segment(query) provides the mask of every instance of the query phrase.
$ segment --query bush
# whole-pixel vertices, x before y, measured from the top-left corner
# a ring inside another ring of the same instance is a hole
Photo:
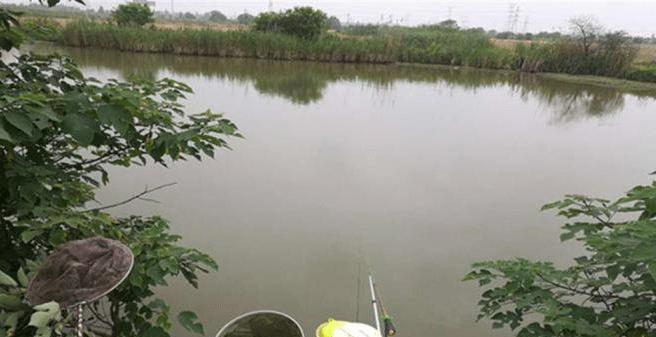
[[[123,26],[131,26],[140,27],[150,23],[154,22],[153,15],[154,15],[150,8],[146,5],[141,4],[137,3],[128,3],[119,5],[117,9],[112,13],[112,17],[117,24]]]
[[[255,18],[254,23],[254,29],[260,31],[278,32],[295,36],[306,39],[316,39],[327,27],[327,17],[325,13],[319,10],[316,10],[311,7],[296,7],[281,13],[269,12],[262,13]]]
[[[226,137],[239,136],[233,123],[210,111],[187,116],[180,101],[192,88],[168,78],[156,81],[128,81],[109,80],[104,83],[84,77],[79,69],[70,59],[56,55],[38,56],[25,53],[17,57],[0,57],[0,170],[0,336],[28,337],[33,336],[71,335],[75,325],[72,315],[62,315],[59,305],[53,302],[31,307],[25,303],[25,289],[30,276],[37,270],[42,259],[57,246],[69,241],[98,235],[121,241],[132,249],[135,257],[133,268],[126,280],[103,300],[88,304],[90,324],[84,334],[88,336],[151,336],[168,337],[172,326],[169,304],[155,297],[155,288],[163,286],[178,274],[194,287],[198,286],[198,275],[216,269],[217,265],[211,257],[197,250],[179,245],[180,237],[169,232],[169,222],[159,217],[115,217],[105,211],[120,204],[88,208],[98,188],[109,182],[108,168],[112,166],[126,167],[154,163],[165,165],[191,157],[200,159],[213,156],[216,150],[227,147]],[[21,46],[15,14],[0,8],[0,47],[9,50]],[[195,313],[184,311],[177,316],[180,324],[191,332],[204,333]],[[147,30],[106,25],[115,29]],[[53,6],[58,0],[47,0]]]
[[[626,78],[630,80],[645,82],[652,82],[656,83],[656,66],[647,66],[641,67],[631,69],[627,73]]]
[[[568,220],[562,228],[561,241],[578,240],[585,249],[585,254],[574,259],[570,267],[560,267],[553,263],[520,259],[475,263],[473,271],[466,276],[465,280],[476,280],[481,287],[489,288],[482,293],[479,318],[491,318],[494,329],[508,326],[520,336],[548,337],[559,336],[600,337],[625,336],[655,336],[656,330],[656,261],[656,181],[650,185],[635,187],[624,196],[614,201],[587,197],[579,195],[569,195],[563,200],[544,206],[542,210],[553,209]]]
[[[514,66],[517,70],[532,72],[547,72],[617,77],[625,77],[631,68],[637,54],[637,50],[627,35],[623,32],[612,32],[595,37],[594,43],[583,43],[575,38],[569,37],[560,39],[554,42],[541,43],[537,42],[529,45],[517,44],[515,51],[517,58]]]

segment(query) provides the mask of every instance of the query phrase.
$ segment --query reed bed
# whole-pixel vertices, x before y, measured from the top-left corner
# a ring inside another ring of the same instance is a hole
[[[426,32],[404,32],[397,34],[382,35],[360,39],[345,39],[334,35],[326,34],[314,40],[306,40],[278,33],[252,31],[248,30],[236,31],[219,31],[207,29],[180,29],[176,30],[121,27],[87,21],[79,21],[68,24],[61,32],[61,40],[64,44],[79,47],[90,47],[116,49],[122,51],[168,53],[188,55],[231,57],[242,57],[283,60],[301,60],[356,63],[382,63],[405,62],[443,64],[490,68],[509,68],[511,53],[494,47],[484,35],[455,32],[430,33]]]
[[[116,49],[121,51],[167,53],[186,55],[232,57],[242,57],[283,60],[303,60],[333,62],[378,63],[387,63],[394,62],[394,42],[385,39],[343,40],[333,36],[323,36],[318,39],[309,41],[278,33],[247,31],[219,31],[208,29],[184,29],[176,30],[121,27],[85,21],[78,21],[68,25],[62,30],[61,40],[64,44],[72,46]]]
[[[523,44],[517,44],[514,49],[497,46],[485,33],[474,30],[443,29],[438,27],[398,28],[378,32],[374,35],[352,38],[331,34],[324,34],[316,39],[309,40],[279,33],[245,30],[183,29],[138,28],[124,27],[88,21],[75,21],[61,29],[60,41],[68,46],[105,48],[123,51],[206,56],[254,58],[262,59],[381,64],[398,62],[409,63],[436,64],[482,68],[515,70],[523,72],[548,72],[617,77],[656,83],[653,67],[636,67],[633,62],[637,53],[630,48],[597,48],[594,54],[582,55],[575,45],[566,40]]]

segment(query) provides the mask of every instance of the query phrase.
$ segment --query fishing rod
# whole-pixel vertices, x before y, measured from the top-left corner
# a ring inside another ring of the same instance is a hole
[[[373,310],[374,314],[374,318],[378,332],[384,337],[393,336],[396,334],[396,329],[394,325],[391,317],[388,313],[381,296],[377,292],[376,285],[372,275],[369,275],[369,283],[371,294]],[[381,329],[380,319],[378,309],[379,311],[379,306],[382,313],[383,318],[384,330]]]
[[[373,308],[374,319],[377,331],[382,335],[382,331],[381,329],[379,316],[378,307],[376,296],[374,283],[372,275],[369,275],[369,283],[371,295],[371,300]]]
[[[377,294],[377,301],[379,304],[381,309],[383,322],[384,326],[384,337],[393,336],[396,334],[396,329],[394,325],[391,317],[388,313],[384,303],[382,295],[377,291],[376,285],[374,282],[374,289]]]

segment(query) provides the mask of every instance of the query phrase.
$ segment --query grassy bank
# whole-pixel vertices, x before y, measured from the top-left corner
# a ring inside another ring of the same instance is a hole
[[[382,63],[405,62],[445,64],[492,68],[508,68],[511,53],[494,46],[484,35],[461,33],[430,33],[424,32],[362,38],[342,38],[336,35],[326,34],[314,40],[304,40],[295,37],[277,33],[250,31],[218,31],[207,29],[184,29],[174,30],[121,27],[84,21],[77,21],[67,25],[61,32],[61,42],[66,45],[80,47],[94,47],[114,49],[124,51],[170,53],[186,55],[233,57],[246,57],[283,60],[307,60],[333,62],[372,63]]]
[[[336,62],[389,63],[395,61],[394,57],[395,41],[383,39],[344,40],[331,36],[324,36],[318,40],[308,41],[282,34],[250,31],[219,31],[207,29],[181,29],[177,30],[122,27],[85,21],[77,21],[67,25],[61,32],[61,42],[66,45],[80,47],[93,47],[114,49],[123,51],[140,52],[172,53],[183,55],[215,56],[226,57],[244,57],[283,60],[306,60]]]
[[[364,36],[325,34],[316,39],[307,40],[283,34],[248,30],[220,31],[209,29],[170,29],[122,27],[88,21],[76,21],[64,26],[59,35],[60,42],[68,46],[104,48],[125,51],[207,56],[236,57],[283,60],[303,60],[329,62],[362,63],[406,63],[435,64],[511,70],[539,73],[543,72],[607,76],[646,82],[656,82],[656,67],[645,65],[638,67],[630,63],[634,53],[629,49],[610,52],[604,51],[594,55],[581,55],[564,42],[545,43],[528,45],[519,44],[513,48],[498,47],[484,32],[442,28],[433,26],[390,30],[384,34]]]

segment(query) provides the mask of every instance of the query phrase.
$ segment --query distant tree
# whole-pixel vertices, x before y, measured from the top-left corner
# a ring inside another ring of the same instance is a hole
[[[181,13],[181,18],[185,20],[196,20],[196,15],[190,12],[186,12],[182,14]]]
[[[580,48],[582,49],[585,55],[589,55],[592,47],[597,39],[603,32],[604,28],[597,21],[594,17],[588,16],[579,16],[569,20],[571,34]]]
[[[438,25],[441,27],[451,29],[459,29],[459,27],[456,20],[450,19],[439,22]]]
[[[281,13],[269,12],[262,13],[257,16],[254,21],[254,30],[279,32],[307,39],[313,39],[319,36],[327,26],[327,17],[325,13],[320,10],[315,9],[311,7],[296,7]]]
[[[243,13],[237,16],[237,22],[241,24],[248,25],[249,25],[254,22],[255,17],[252,15],[247,13]]]
[[[215,11],[211,11],[209,14],[208,20],[212,22],[224,22],[228,21],[228,20],[227,16],[222,13],[222,12],[214,10]]]
[[[342,27],[341,21],[335,16],[330,16],[327,20],[328,27],[333,30],[339,31]]]
[[[112,13],[112,17],[117,24],[123,26],[136,26],[140,27],[150,23],[154,22],[153,13],[150,8],[146,5],[141,4],[137,3],[128,3],[119,5],[117,9]]]

